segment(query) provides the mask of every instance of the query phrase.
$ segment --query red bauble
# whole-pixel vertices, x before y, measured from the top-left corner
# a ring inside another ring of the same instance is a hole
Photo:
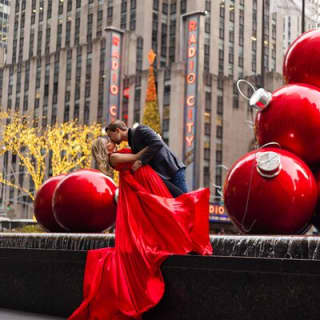
[[[287,85],[277,90],[272,94],[272,98],[270,102],[267,106],[257,113],[256,120],[256,136],[260,146],[270,142],[275,142],[279,143],[281,147],[286,149],[294,153],[310,165],[320,163],[320,89],[313,86],[302,84]]]
[[[230,217],[237,227],[244,233],[259,234],[296,234],[305,230],[308,225],[313,214],[317,199],[317,188],[315,179],[312,173],[306,164],[293,154],[284,150],[273,148],[264,148],[248,153],[234,164],[227,175],[224,187],[224,200],[227,211]]]
[[[320,30],[314,30],[305,33],[300,36],[291,44],[286,53],[284,58],[283,67],[283,74],[287,83],[304,83],[314,85],[320,88]]]
[[[52,207],[52,200],[53,194],[57,185],[66,175],[59,175],[54,177],[49,178],[40,188],[37,192],[34,202],[34,213],[38,223],[44,228],[49,231],[54,232],[66,232],[56,221],[53,214]]]
[[[314,175],[316,180],[318,193],[318,198],[317,205],[315,211],[315,213],[312,219],[312,223],[319,231],[320,229],[320,170],[318,169],[317,171],[316,169]]]
[[[76,232],[100,232],[114,224],[116,215],[116,204],[114,198],[115,193],[117,188],[112,179],[106,176],[97,170],[89,169],[83,169],[72,173],[67,176],[58,184],[53,197],[53,209],[56,221],[69,231]]]

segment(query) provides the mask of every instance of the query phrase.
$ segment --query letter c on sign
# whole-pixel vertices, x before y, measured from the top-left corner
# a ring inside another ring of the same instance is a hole
[[[194,106],[195,102],[195,97],[193,96],[189,96],[187,97],[187,101],[186,101],[188,106]]]
[[[117,106],[116,105],[112,105],[111,107],[110,105],[109,111],[112,116],[117,116]]]

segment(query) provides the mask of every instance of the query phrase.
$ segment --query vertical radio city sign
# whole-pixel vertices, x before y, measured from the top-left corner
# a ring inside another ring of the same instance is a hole
[[[184,161],[187,167],[186,172],[187,181],[194,189],[196,181],[195,159],[196,151],[197,117],[198,102],[199,104],[198,93],[199,65],[199,37],[200,19],[201,13],[196,13],[184,17],[184,44],[185,74],[185,89],[184,112]]]
[[[104,30],[107,32],[106,43],[106,95],[107,123],[119,118],[120,111],[121,95],[121,80],[122,46],[122,31],[111,27]]]

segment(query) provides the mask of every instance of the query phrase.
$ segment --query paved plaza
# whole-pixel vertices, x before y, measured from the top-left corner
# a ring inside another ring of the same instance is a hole
[[[0,309],[0,319],[3,320],[21,320],[19,319],[28,320],[61,320],[65,318],[63,318],[57,317],[39,314],[29,313],[18,311],[4,309]]]

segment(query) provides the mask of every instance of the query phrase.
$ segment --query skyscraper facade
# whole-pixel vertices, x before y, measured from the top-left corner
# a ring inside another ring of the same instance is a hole
[[[277,11],[282,16],[283,20],[283,51],[285,52],[289,46],[302,32],[302,1],[298,0],[285,0],[277,1],[273,0],[272,7],[271,11]],[[305,8],[304,31],[312,30],[320,27],[320,0],[305,0],[304,3]]]
[[[252,124],[254,113],[248,106],[247,101],[239,96],[235,83],[238,78],[250,77],[255,84],[259,86],[263,64],[266,88],[272,90],[281,84],[283,22],[278,13],[271,13],[270,0],[265,0],[263,34],[262,29],[262,0],[256,0],[93,0],[16,0],[11,3],[11,13],[9,21],[8,54],[5,66],[0,69],[0,98],[2,110],[32,114],[34,118],[39,118],[39,127],[76,118],[82,123],[97,121],[104,123],[110,108],[108,101],[109,62],[113,58],[110,50],[107,26],[117,30],[121,36],[120,82],[119,91],[120,97],[119,116],[130,125],[141,121],[146,93],[148,70],[148,53],[152,48],[156,54],[155,69],[163,138],[174,152],[190,166],[188,174],[188,185],[193,188],[208,186],[212,191],[212,201],[220,200],[220,191],[227,169],[237,159],[251,148],[254,140]],[[4,175],[19,171],[19,160],[13,155],[6,153],[1,161]],[[13,200],[18,206],[21,194],[12,188],[5,187],[2,193],[3,201]],[[32,188],[32,182],[28,177],[20,178],[15,175],[16,182],[22,184],[27,188]],[[32,210],[23,205],[22,216],[30,216]],[[23,203],[29,201],[25,197]]]
[[[5,49],[7,48],[8,32],[8,25],[10,9],[10,0],[0,0],[0,47]]]

